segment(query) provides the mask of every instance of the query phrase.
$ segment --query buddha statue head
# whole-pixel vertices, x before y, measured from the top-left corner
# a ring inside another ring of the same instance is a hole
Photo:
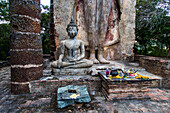
[[[73,39],[74,39],[78,32],[78,28],[75,22],[74,21],[73,16],[70,22],[67,26],[66,30],[67,30],[68,34],[72,40]]]

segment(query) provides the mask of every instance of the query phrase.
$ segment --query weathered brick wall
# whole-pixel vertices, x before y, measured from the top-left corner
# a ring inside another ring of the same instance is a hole
[[[139,62],[140,58],[145,57],[145,55],[135,55],[135,56],[134,60],[138,62]]]
[[[158,57],[144,56],[139,59],[140,66],[144,67],[147,71],[157,75],[159,75],[165,78],[166,79],[170,79],[170,59],[162,58]]]
[[[78,78],[76,77],[73,78],[75,79],[62,79],[62,78],[58,80],[59,79],[53,80],[37,80],[30,82],[30,85],[29,85],[31,93],[36,93],[43,92],[41,93],[45,92],[43,93],[48,92],[54,92],[57,88],[58,87],[63,87],[69,85],[86,85],[88,89],[88,90],[93,91],[99,91],[101,88],[101,81],[99,77],[95,77],[87,76],[85,77],[76,79]]]
[[[102,91],[107,100],[114,100],[131,99],[145,99],[149,97],[145,94],[148,92],[148,87],[152,86],[151,85],[151,81],[142,81],[142,80],[137,82],[135,81],[131,82],[127,81],[115,82],[111,82],[113,83],[109,84],[104,81],[102,81]]]

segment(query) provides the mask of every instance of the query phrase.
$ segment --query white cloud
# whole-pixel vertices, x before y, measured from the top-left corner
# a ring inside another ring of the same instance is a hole
[[[50,0],[40,0],[41,2],[41,4],[50,6]]]

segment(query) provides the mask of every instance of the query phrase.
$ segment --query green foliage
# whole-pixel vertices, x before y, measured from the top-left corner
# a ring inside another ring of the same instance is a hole
[[[9,36],[10,38],[10,32],[9,34],[10,30],[10,25],[5,23],[1,23],[3,24],[0,24],[0,60],[6,60],[7,55],[10,50],[10,40]],[[8,1],[4,0],[0,0],[0,21],[9,21],[9,1],[7,0]]]
[[[9,36],[10,32],[9,34],[10,30],[10,26],[7,24],[0,24],[0,60],[6,60],[7,54],[9,52],[10,48],[9,44],[10,46],[10,40]]]
[[[5,21],[3,20],[8,21],[9,21],[9,0],[5,1],[7,0],[0,0],[0,21]]]
[[[50,52],[50,11],[48,10],[50,10],[48,6],[41,5],[43,6],[41,7],[45,10],[47,11],[41,13],[41,19],[42,17],[41,22],[41,35],[42,39],[43,53],[45,54],[49,54]]]
[[[170,33],[169,35],[170,28],[169,23],[170,19],[167,15],[167,8],[165,5],[166,1],[162,0],[137,0],[136,11],[136,39],[137,43],[135,45],[136,53],[139,54],[149,55],[158,56],[166,56],[168,49],[169,51],[170,45]]]

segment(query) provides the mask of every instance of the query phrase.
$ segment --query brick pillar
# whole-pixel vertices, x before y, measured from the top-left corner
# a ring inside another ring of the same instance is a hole
[[[54,53],[56,50],[55,38],[54,33],[54,17],[53,4],[53,0],[51,0],[50,3],[50,58],[51,62],[53,60],[55,60],[55,56]]]
[[[42,47],[42,43],[40,35],[41,11],[40,4],[40,0],[9,0],[10,4],[10,21],[11,25],[10,32],[10,43],[11,63],[11,93],[14,94],[30,93],[29,86],[29,82],[35,80],[39,79],[43,75],[42,70],[43,72],[43,60]]]

